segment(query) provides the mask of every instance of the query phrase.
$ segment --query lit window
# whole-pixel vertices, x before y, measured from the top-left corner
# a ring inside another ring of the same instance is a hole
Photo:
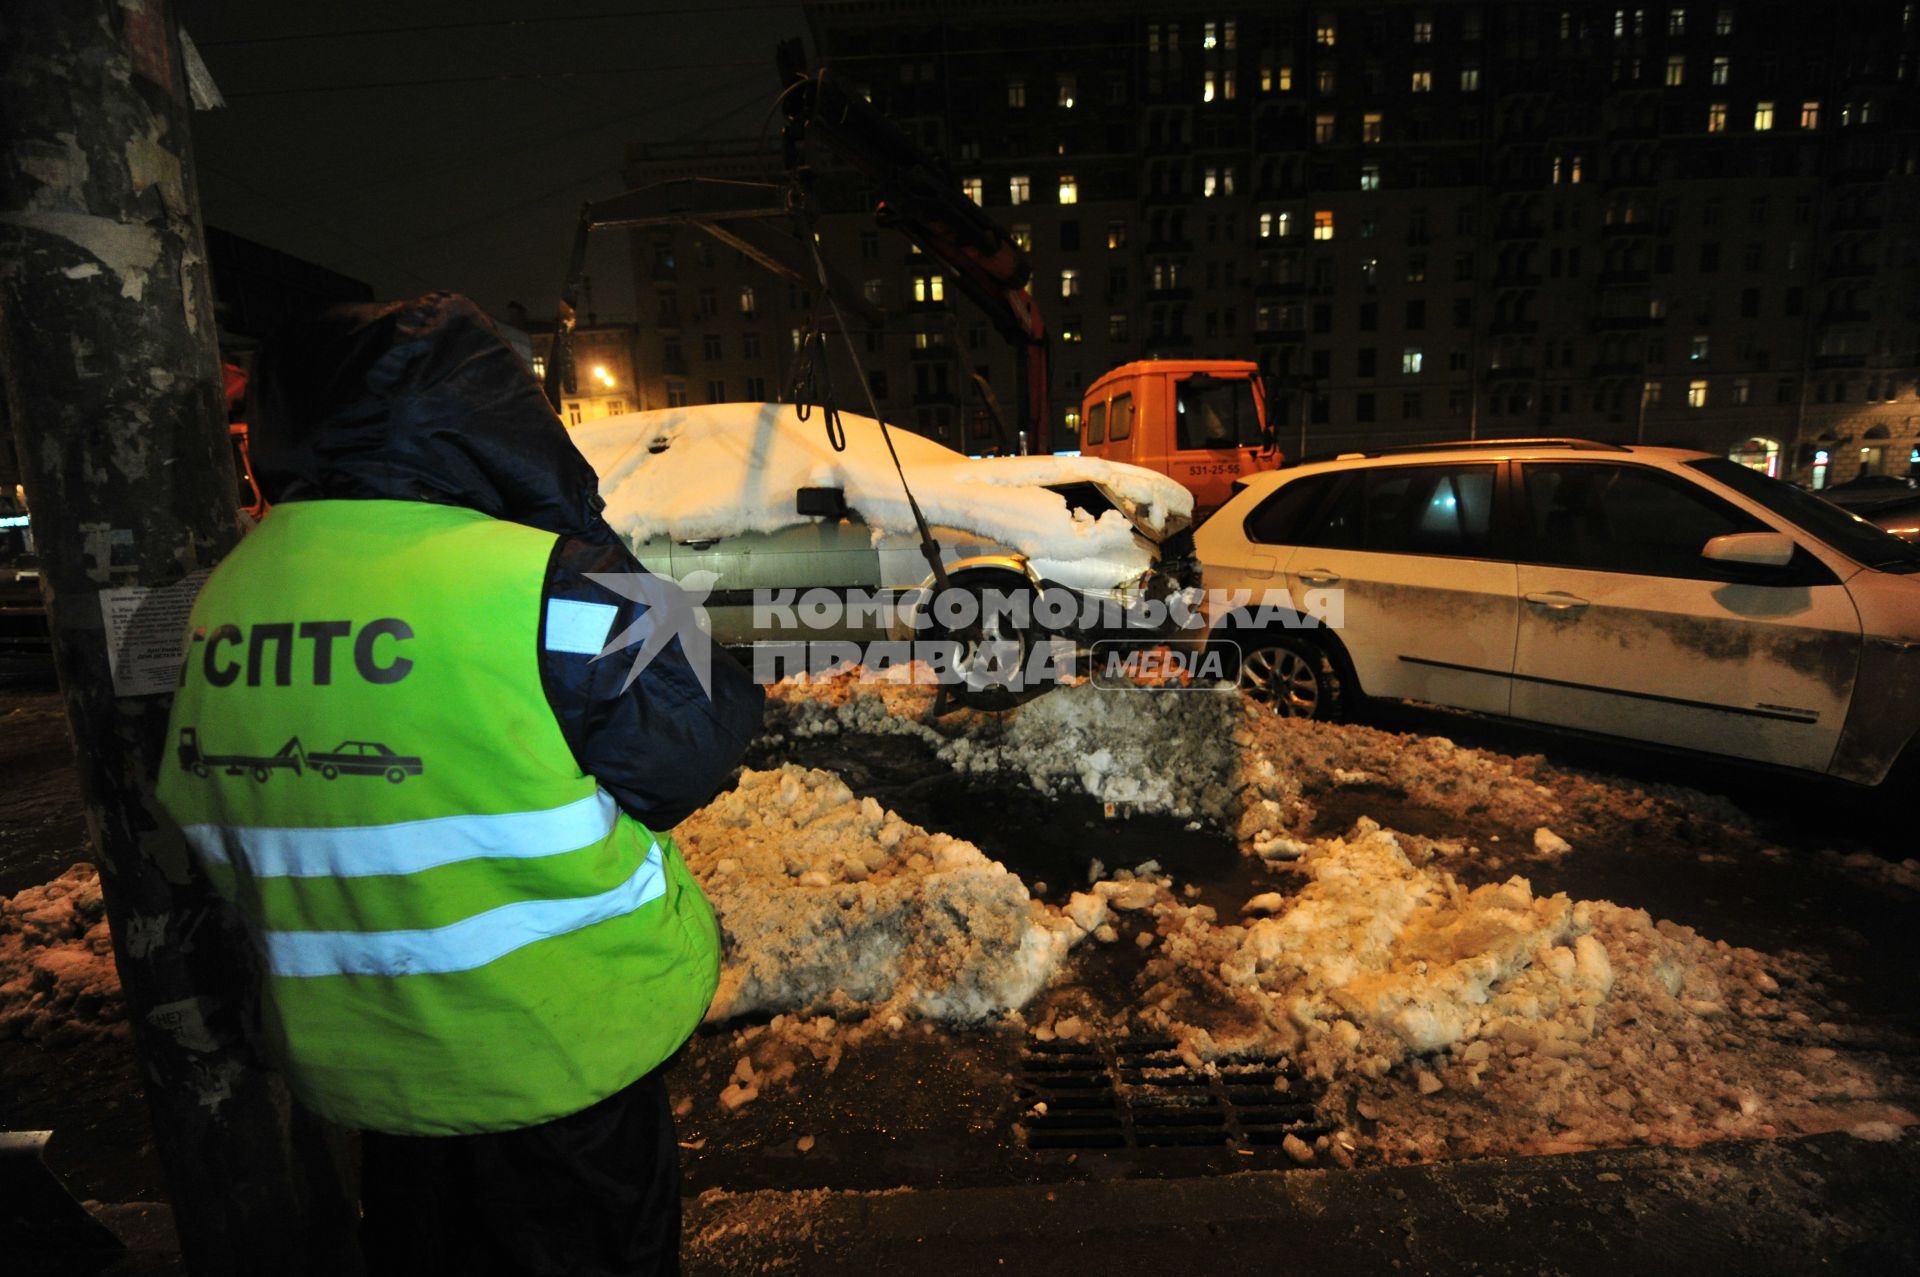
[[[1218,47],[1217,24],[1213,22],[1206,22],[1203,26],[1203,49],[1212,50]]]
[[[1282,65],[1276,71],[1274,83],[1274,90],[1281,92],[1290,92],[1293,87],[1292,67],[1288,65]]]
[[[1747,406],[1751,401],[1751,380],[1745,376],[1734,379],[1733,388],[1733,401],[1738,406]]]
[[[1080,282],[1078,272],[1074,269],[1062,269],[1060,274],[1061,294],[1062,298],[1072,298],[1080,295]]]
[[[1334,16],[1328,13],[1324,13],[1318,16],[1315,33],[1315,41],[1317,45],[1328,47],[1334,46],[1336,42],[1336,24]]]
[[[1077,344],[1084,340],[1084,332],[1077,324],[1069,323],[1061,328],[1061,339],[1064,343]]]
[[[1734,25],[1734,13],[1732,7],[1721,7],[1717,12],[1715,28],[1715,35],[1724,37],[1732,34]],[[1911,5],[1907,10],[1911,13]]]
[[[1707,122],[1707,131],[1711,133],[1723,132],[1726,128],[1727,118],[1727,105],[1723,103],[1714,103],[1709,106]]]
[[[1010,108],[1024,108],[1026,104],[1026,84],[1024,80],[1009,80],[1007,87],[1007,103]]]
[[[1689,352],[1689,362],[1703,362],[1708,359],[1710,343],[1710,338],[1706,335],[1695,335],[1691,340]]]
[[[1708,382],[1703,379],[1695,379],[1688,382],[1687,401],[1688,408],[1703,408],[1707,405],[1708,389]]]
[[[1237,22],[1233,20],[1226,20],[1223,24],[1223,45],[1225,49],[1231,50],[1237,47]]]
[[[1723,55],[1714,57],[1711,72],[1711,84],[1715,86],[1725,86],[1729,83],[1730,75],[1730,58]]]
[[[1060,107],[1071,109],[1075,104],[1075,95],[1076,81],[1074,76],[1070,74],[1062,74],[1058,77],[1057,86],[1057,103]]]
[[[739,308],[742,315],[752,317],[755,313],[756,303],[754,289],[750,286],[742,286],[739,291]]]
[[[984,187],[983,179],[978,177],[969,177],[962,180],[963,195],[977,205],[982,205],[984,201],[983,193]]]
[[[1059,179],[1058,188],[1058,202],[1062,205],[1069,205],[1076,204],[1078,199],[1077,178],[1072,175],[1064,175]]]
[[[1315,82],[1316,92],[1324,96],[1329,96],[1334,93],[1336,85],[1336,73],[1334,69],[1329,67],[1323,67],[1315,71]]]
[[[1031,180],[1029,175],[1010,175],[1009,182],[1009,203],[1015,205],[1020,205],[1028,203],[1031,197]]]
[[[1033,247],[1031,226],[1027,224],[1016,224],[1011,227],[1011,237],[1016,246],[1023,252],[1031,252]]]
[[[1276,222],[1276,237],[1285,238],[1291,235],[1291,213],[1284,211],[1278,214]]]
[[[1315,143],[1323,145],[1332,143],[1334,139],[1335,117],[1332,113],[1323,113],[1316,116],[1315,120],[1314,139]]]
[[[1683,85],[1684,81],[1685,55],[1671,55],[1667,58],[1665,77],[1665,84],[1670,87]]]
[[[1314,218],[1313,239],[1320,241],[1330,240],[1334,238],[1334,213],[1330,210],[1320,210],[1315,212]]]
[[[1668,35],[1673,36],[1684,36],[1686,29],[1686,9],[1677,7],[1670,9],[1668,28]]]
[[[1461,68],[1460,75],[1460,91],[1464,93],[1478,92],[1480,88],[1480,71],[1478,67],[1470,66]]]
[[[1402,372],[1409,375],[1418,374],[1422,371],[1423,357],[1422,349],[1418,347],[1407,347],[1403,349],[1402,366]]]
[[[1383,139],[1383,116],[1379,113],[1366,113],[1363,118],[1362,141],[1366,143],[1380,143]]]
[[[1582,179],[1582,156],[1576,155],[1572,157],[1570,168],[1570,182],[1574,184],[1580,183]]]
[[[1431,44],[1433,40],[1433,24],[1430,18],[1420,17],[1414,20],[1412,27],[1412,41],[1416,44]]]
[[[1214,73],[1210,70],[1204,73],[1202,93],[1202,100],[1209,103],[1214,101],[1216,96],[1216,82]]]
[[[1234,168],[1230,165],[1223,168],[1221,173],[1222,193],[1226,195],[1232,195],[1235,189],[1234,174]]]
[[[1218,193],[1218,177],[1216,169],[1209,167],[1204,170],[1202,180],[1202,197],[1212,197]]]
[[[1659,407],[1662,401],[1662,384],[1658,381],[1646,381],[1643,388],[1643,404],[1648,407]]]
[[[1123,220],[1109,221],[1107,233],[1107,248],[1112,249],[1119,249],[1125,247],[1127,241],[1126,232],[1126,224]]]
[[[547,359],[542,356],[534,356],[532,362],[532,369],[534,377],[538,380],[544,380],[547,369]]]
[[[1800,128],[1809,130],[1819,128],[1820,103],[1816,100],[1803,101],[1800,117]]]
[[[1236,96],[1236,78],[1233,70],[1229,69],[1222,72],[1222,96],[1227,100],[1234,100]]]
[[[1371,191],[1378,190],[1380,185],[1380,170],[1378,165],[1366,165],[1361,168],[1360,187],[1363,191]]]
[[[1361,276],[1364,283],[1370,288],[1377,283],[1379,262],[1377,258],[1368,258],[1361,261]]]
[[[1432,87],[1432,74],[1430,70],[1414,70],[1411,77],[1411,91],[1418,93],[1430,92]]]
[[[1770,100],[1756,103],[1753,124],[1754,131],[1769,131],[1773,128],[1774,105]]]
[[[939,302],[944,300],[944,276],[936,274],[928,276],[916,276],[913,282],[913,297],[916,302]]]

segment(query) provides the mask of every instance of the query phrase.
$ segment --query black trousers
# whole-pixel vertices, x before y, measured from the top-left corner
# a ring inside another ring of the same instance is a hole
[[[363,1134],[361,1250],[371,1276],[548,1277],[647,1277],[678,1272],[680,1212],[678,1147],[665,1082],[658,1070],[583,1111],[530,1128],[469,1136],[425,1137]]]

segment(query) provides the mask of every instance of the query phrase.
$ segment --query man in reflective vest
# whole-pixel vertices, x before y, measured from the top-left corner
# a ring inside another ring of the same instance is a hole
[[[466,299],[439,294],[396,305],[335,308],[285,331],[259,351],[253,382],[251,457],[272,512],[215,571],[195,605],[159,794],[204,868],[256,938],[263,965],[262,1028],[295,1096],[324,1119],[363,1130],[363,1250],[375,1272],[652,1273],[676,1268],[679,1221],[677,1148],[660,1067],[701,1021],[717,981],[719,938],[713,915],[665,831],[723,786],[761,720],[762,692],[693,626],[638,664],[655,591],[608,588],[649,578],[602,520],[596,480],[515,352]]]

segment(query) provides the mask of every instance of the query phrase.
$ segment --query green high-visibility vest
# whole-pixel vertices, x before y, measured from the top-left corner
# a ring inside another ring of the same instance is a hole
[[[325,1119],[399,1134],[448,1134],[519,1128],[575,1112],[621,1089],[663,1061],[697,1027],[717,984],[719,941],[713,914],[670,839],[626,815],[576,762],[541,688],[540,647],[564,630],[562,651],[583,652],[595,605],[541,600],[554,535],[459,509],[414,502],[333,500],[282,504],[214,572],[196,602],[158,792],[209,875],[254,931],[264,963],[263,1023],[296,1095]]]

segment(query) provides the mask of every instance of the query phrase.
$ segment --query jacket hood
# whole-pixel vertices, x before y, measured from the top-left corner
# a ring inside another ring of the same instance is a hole
[[[437,293],[399,303],[332,306],[282,328],[257,351],[251,389],[248,447],[261,491],[271,503],[323,499],[398,499],[453,505],[565,535],[607,539],[596,474],[572,442],[526,365],[474,303],[460,295]]]

